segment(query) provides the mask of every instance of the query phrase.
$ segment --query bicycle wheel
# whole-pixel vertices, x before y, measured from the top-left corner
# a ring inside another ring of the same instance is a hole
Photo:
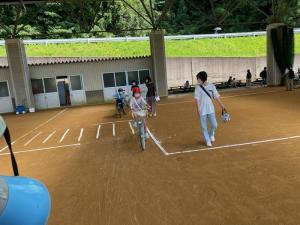
[[[142,123],[139,128],[140,132],[140,142],[142,150],[145,150],[146,146],[146,138],[145,133],[144,124]]]

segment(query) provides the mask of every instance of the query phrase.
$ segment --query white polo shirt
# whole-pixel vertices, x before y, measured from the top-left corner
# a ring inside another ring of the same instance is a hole
[[[213,104],[212,99],[209,98],[209,97],[200,86],[201,85],[197,85],[195,88],[195,98],[198,102],[199,111],[201,115],[205,115],[215,113],[214,105]],[[207,91],[213,99],[219,98],[220,96],[214,84],[209,83],[207,82],[204,86],[204,84],[202,85]]]

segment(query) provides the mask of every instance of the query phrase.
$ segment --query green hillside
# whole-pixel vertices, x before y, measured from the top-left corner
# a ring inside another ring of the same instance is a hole
[[[243,38],[231,38],[209,39],[167,41],[166,44],[167,57],[188,57],[192,56],[203,57],[249,57],[262,56],[266,55],[266,37],[245,37]],[[56,44],[46,45],[27,45],[26,48],[28,56],[40,56],[49,57],[53,56],[68,57],[83,57],[87,56],[104,57],[110,56],[114,57],[119,56],[131,56],[150,55],[149,42],[143,41],[145,42],[115,42],[107,43],[85,44]],[[296,35],[295,46],[297,54],[300,54],[300,35]],[[5,56],[5,51],[4,46],[0,46],[0,56]]]

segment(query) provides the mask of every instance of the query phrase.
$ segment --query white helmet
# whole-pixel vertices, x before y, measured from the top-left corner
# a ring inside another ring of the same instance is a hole
[[[222,113],[221,118],[223,123],[226,123],[230,121],[231,119],[231,118],[228,112],[224,109],[223,111],[222,109]]]

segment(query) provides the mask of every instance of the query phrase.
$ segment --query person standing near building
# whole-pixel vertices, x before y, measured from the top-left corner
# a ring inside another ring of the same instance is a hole
[[[246,81],[246,87],[251,87],[252,74],[251,73],[249,69],[247,70]]]
[[[293,86],[295,75],[295,74],[291,66],[288,66],[290,67],[286,69],[286,74],[285,72],[286,80],[287,91],[291,91],[293,90]]]
[[[263,86],[267,86],[267,67],[264,67],[264,69],[260,74],[261,79],[262,77],[262,82]]]
[[[220,101],[220,95],[217,90],[214,84],[207,82],[207,73],[204,71],[202,71],[197,74],[196,79],[197,77],[198,84],[195,89],[195,101],[197,110],[197,114],[200,120],[203,135],[207,146],[211,148],[213,142],[215,141],[215,132],[217,128],[217,123],[214,106],[213,100],[216,100],[220,107],[221,107],[222,111],[226,111],[224,104]],[[207,124],[207,118],[210,123],[210,131],[208,131]]]
[[[146,96],[147,103],[150,107],[150,117],[154,116],[155,117],[157,116],[156,109],[156,89],[154,84],[149,76],[148,76],[145,81],[146,85],[148,90]]]

